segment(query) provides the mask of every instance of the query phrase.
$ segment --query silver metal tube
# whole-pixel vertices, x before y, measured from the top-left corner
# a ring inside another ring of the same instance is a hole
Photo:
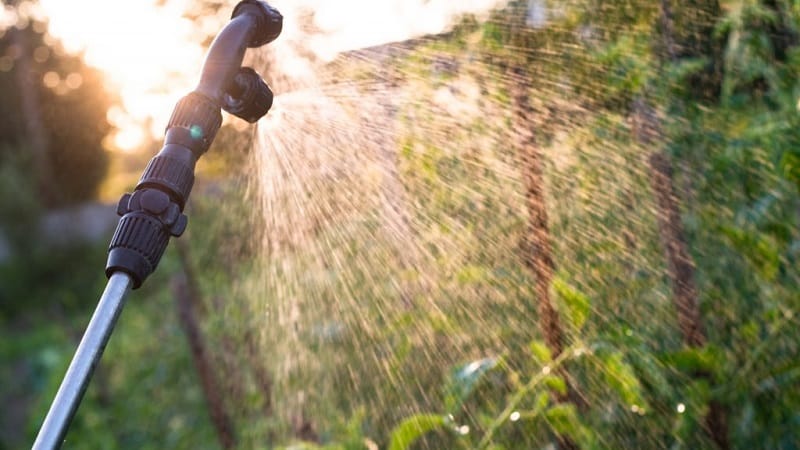
[[[97,363],[100,359],[120,313],[124,305],[125,298],[131,289],[132,281],[128,275],[117,271],[110,278],[84,334],[33,445],[33,450],[48,450],[60,448],[70,423],[77,409]]]

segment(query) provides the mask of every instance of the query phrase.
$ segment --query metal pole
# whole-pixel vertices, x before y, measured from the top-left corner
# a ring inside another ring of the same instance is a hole
[[[70,423],[77,409],[97,363],[100,359],[124,304],[125,299],[131,288],[132,280],[126,273],[116,272],[110,278],[99,302],[54,399],[33,446],[33,450],[50,450],[60,448]]]

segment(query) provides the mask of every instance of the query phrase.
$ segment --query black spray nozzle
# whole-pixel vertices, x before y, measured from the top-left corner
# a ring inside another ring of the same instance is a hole
[[[262,1],[244,0],[234,10],[232,19],[218,35],[209,50],[198,88],[178,102],[168,125],[163,148],[150,162],[133,193],[123,195],[116,211],[121,216],[109,247],[106,271],[109,281],[34,443],[32,449],[41,450],[59,449],[95,368],[114,328],[129,290],[138,288],[157,267],[171,237],[181,237],[189,221],[183,212],[194,182],[195,163],[209,148],[222,122],[220,107],[252,123],[268,112],[272,102],[272,93],[257,73],[251,69],[241,67],[246,48],[261,46],[275,39],[282,30],[282,15]]]
[[[171,237],[180,236],[186,227],[187,219],[183,212],[194,182],[194,171],[197,160],[207,151],[222,123],[220,108],[250,123],[256,122],[267,113],[272,105],[273,94],[257,72],[250,67],[241,67],[246,49],[264,45],[276,39],[282,30],[282,15],[264,1],[243,0],[235,8],[231,20],[215,39],[209,50],[197,89],[179,101],[168,124],[163,148],[151,161],[132,194],[126,194],[119,203],[118,212],[122,217],[110,245],[106,272],[109,277],[118,272],[128,273],[134,288],[138,288],[157,266]]]
[[[283,17],[278,10],[263,1],[251,0],[243,0],[235,7],[231,18],[233,19],[242,14],[251,14],[257,18],[257,25],[247,45],[252,48],[259,47],[273,41],[280,35],[282,28]]]
[[[198,87],[196,91],[204,95],[226,110],[227,101],[225,97],[237,83],[235,79],[240,72],[244,54],[247,48],[259,47],[276,39],[282,30],[283,17],[277,10],[263,1],[249,0],[243,0],[234,9],[231,20],[215,39],[209,50]],[[256,93],[262,91],[252,91]]]

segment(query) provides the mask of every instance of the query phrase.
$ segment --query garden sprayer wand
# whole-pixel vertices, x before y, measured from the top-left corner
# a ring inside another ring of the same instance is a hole
[[[254,124],[272,107],[273,94],[253,68],[241,67],[246,48],[256,48],[275,40],[282,30],[282,15],[264,1],[243,0],[234,9],[231,20],[215,39],[209,50],[197,88],[178,102],[167,126],[163,148],[149,163],[132,194],[125,194],[118,203],[117,212],[121,217],[110,244],[106,272],[109,280],[33,445],[34,450],[47,450],[60,448],[72,419],[87,387],[93,371],[100,358],[130,290],[138,288],[155,269],[164,252],[170,236],[180,237],[187,225],[187,217],[182,213],[194,182],[194,169],[197,161],[208,149],[222,123],[221,109]]]

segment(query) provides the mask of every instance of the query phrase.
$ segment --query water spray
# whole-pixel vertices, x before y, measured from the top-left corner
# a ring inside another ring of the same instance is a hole
[[[168,123],[163,148],[148,164],[133,193],[123,195],[116,210],[121,217],[111,241],[105,272],[109,280],[36,438],[32,449],[45,450],[60,448],[96,365],[99,361],[129,292],[140,287],[145,280],[156,268],[171,236],[178,237],[185,231],[188,220],[183,212],[194,182],[195,163],[209,148],[222,122],[221,109],[253,124],[265,115],[272,106],[273,93],[255,70],[241,66],[246,49],[260,47],[275,40],[282,30],[282,15],[264,1],[242,0],[233,11],[231,20],[213,41],[205,61],[197,88],[178,102]]]

